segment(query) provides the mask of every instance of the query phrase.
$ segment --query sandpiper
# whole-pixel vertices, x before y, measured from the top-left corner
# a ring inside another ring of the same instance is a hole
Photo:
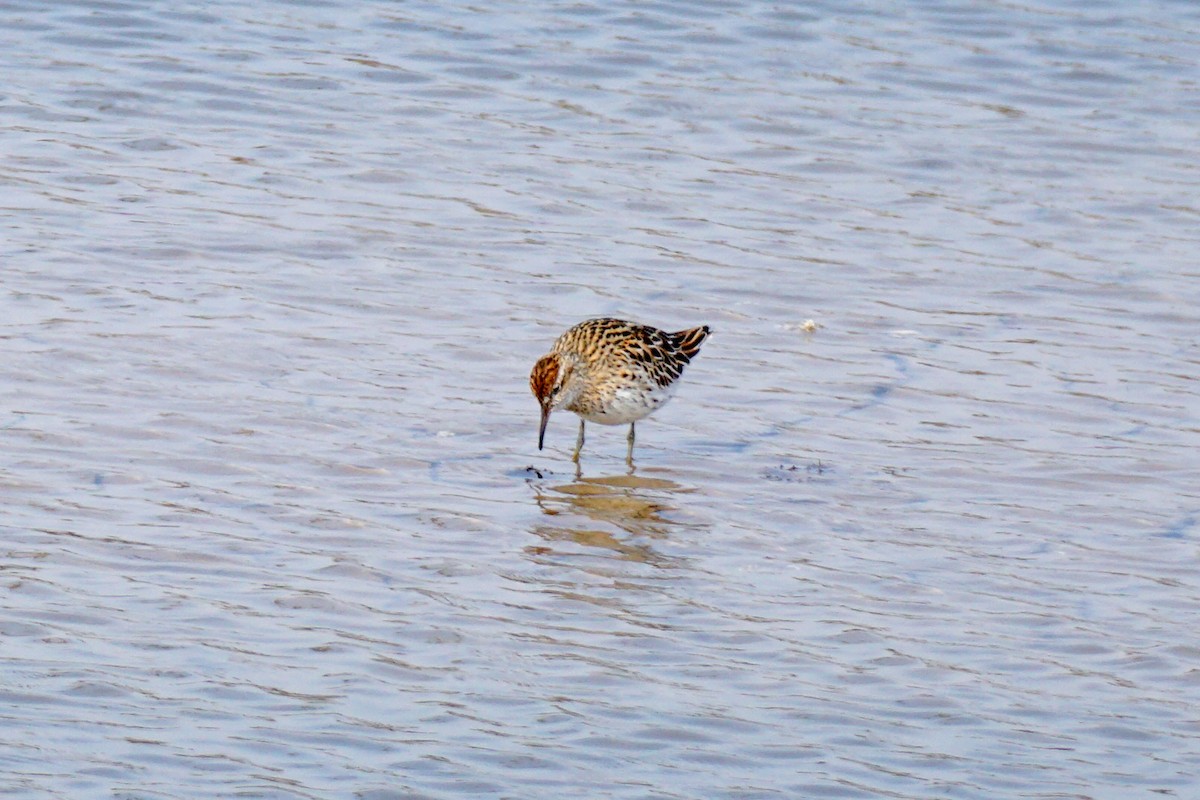
[[[627,461],[631,466],[636,422],[657,410],[673,396],[684,367],[695,357],[711,330],[705,325],[673,333],[612,318],[597,318],[579,323],[560,336],[549,353],[536,362],[530,376],[530,386],[541,407],[538,446],[542,449],[549,415],[555,408],[565,408],[580,416],[579,432],[572,460],[578,462],[583,444],[586,421],[609,425],[629,424]]]

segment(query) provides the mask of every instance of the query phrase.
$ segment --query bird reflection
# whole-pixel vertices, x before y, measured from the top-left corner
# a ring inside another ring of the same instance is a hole
[[[532,531],[549,543],[540,552],[553,552],[555,542],[569,542],[591,548],[603,548],[618,554],[624,559],[648,563],[660,563],[664,560],[649,543],[627,540],[620,532],[641,538],[664,538],[680,524],[670,519],[669,514],[676,509],[665,500],[671,495],[689,493],[693,490],[667,479],[629,474],[609,477],[579,478],[568,484],[549,485],[530,480],[538,506],[546,516],[560,518],[562,524],[539,524]],[[590,523],[582,526],[568,524],[571,518],[584,518]]]

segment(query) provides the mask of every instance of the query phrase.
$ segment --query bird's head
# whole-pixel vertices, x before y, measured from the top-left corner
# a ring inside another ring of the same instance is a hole
[[[581,387],[579,377],[580,369],[575,360],[556,353],[551,353],[539,359],[532,369],[530,377],[530,386],[541,407],[541,415],[539,431],[539,451],[543,447],[545,431],[550,413],[553,409],[570,404],[576,397]]]

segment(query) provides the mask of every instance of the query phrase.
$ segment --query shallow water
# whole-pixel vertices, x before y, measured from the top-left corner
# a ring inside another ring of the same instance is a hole
[[[225,797],[996,798],[1191,797],[1200,778],[1200,463],[1197,10],[1191,3],[823,3],[788,6],[685,3],[511,5],[151,3],[11,3],[0,20],[3,229],[0,239],[0,492],[6,545],[0,565],[0,791],[10,796],[157,798]],[[618,315],[674,329],[707,322],[715,330],[671,406],[639,426],[636,472],[626,475],[624,430],[591,426],[579,477],[569,461],[576,420],[556,413],[540,453],[527,371],[564,327],[590,315]]]

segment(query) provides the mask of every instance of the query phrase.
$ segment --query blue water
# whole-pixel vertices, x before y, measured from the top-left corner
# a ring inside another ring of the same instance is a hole
[[[625,3],[609,4],[180,3],[176,2],[9,3],[0,19],[0,502],[0,794],[25,797],[494,798],[1188,798],[1199,784],[1200,466],[1197,73],[1200,9],[1189,3]],[[626,475],[624,430],[590,429],[580,476],[569,461],[576,424],[556,414],[541,453],[527,371],[565,327],[604,314],[677,329],[705,322],[715,329],[672,404],[639,427],[636,471]]]

